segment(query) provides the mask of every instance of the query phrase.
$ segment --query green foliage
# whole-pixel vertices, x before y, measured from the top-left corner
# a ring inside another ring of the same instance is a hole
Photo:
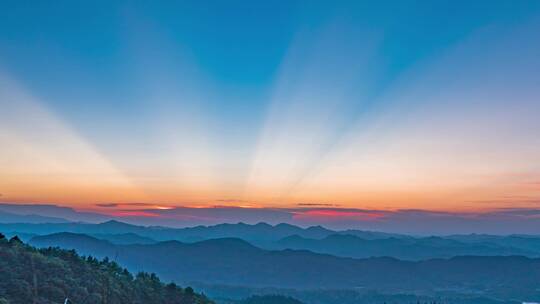
[[[13,238],[8,241],[0,236],[0,304],[24,304],[31,303],[42,304],[63,303],[67,297],[71,303],[78,304],[200,304],[211,304],[212,302],[202,295],[196,294],[191,287],[182,288],[173,283],[165,284],[154,274],[144,273],[139,273],[135,276],[115,262],[107,259],[99,260],[90,256],[86,257],[79,256],[74,250],[64,250],[56,248],[37,249],[24,244],[17,238]]]

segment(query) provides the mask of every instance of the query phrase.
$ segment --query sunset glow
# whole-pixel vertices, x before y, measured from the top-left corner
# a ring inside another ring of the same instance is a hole
[[[193,3],[165,8],[120,5],[80,12],[59,19],[53,5],[44,12],[12,3],[17,19],[0,14],[0,202],[54,204],[110,215],[156,217],[155,211],[170,211],[178,207],[196,208],[229,207],[287,210],[305,203],[330,204],[332,208],[292,213],[297,220],[343,218],[360,221],[378,221],[386,212],[408,209],[461,213],[483,213],[504,208],[538,209],[540,202],[540,11],[537,5],[516,4],[470,7],[473,13],[424,2],[422,23],[416,13],[405,8],[400,16],[374,4],[368,16],[360,4],[356,10],[314,4],[311,8],[284,4],[261,7],[247,4],[236,12],[224,9],[212,15]],[[378,210],[365,213],[348,209]]]

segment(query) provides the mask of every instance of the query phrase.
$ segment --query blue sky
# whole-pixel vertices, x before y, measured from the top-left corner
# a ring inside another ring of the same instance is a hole
[[[224,200],[247,207],[290,207],[303,202],[330,202],[347,207],[476,210],[504,207],[532,207],[540,200],[539,188],[532,186],[540,180],[540,128],[534,117],[539,113],[538,88],[540,1],[180,1],[176,2],[100,1],[81,3],[60,0],[53,3],[12,1],[1,4],[0,15],[0,102],[9,117],[2,125],[2,139],[7,148],[0,156],[8,170],[0,178],[4,183],[2,200],[12,202],[50,202],[87,208],[101,202],[154,202],[161,205],[208,206]]]
[[[41,96],[56,110],[69,117],[81,115],[81,107],[91,111],[85,114],[112,115],[116,121],[119,117],[115,111],[137,108],[137,102],[145,93],[138,90],[137,74],[157,70],[168,76],[181,78],[184,71],[177,69],[187,61],[205,82],[200,89],[216,90],[221,94],[208,102],[220,119],[229,114],[237,114],[246,120],[252,115],[264,116],[265,92],[271,89],[278,69],[296,37],[308,44],[313,43],[328,27],[337,26],[334,51],[338,53],[352,44],[368,44],[355,34],[369,35],[380,42],[373,67],[376,78],[372,94],[375,95],[399,74],[414,64],[434,58],[478,29],[494,25],[511,28],[537,16],[540,5],[537,1],[401,1],[383,1],[376,4],[369,1],[338,1],[333,3],[322,1],[278,1],[272,2],[234,1],[228,2],[180,1],[176,3],[147,3],[140,1],[97,1],[83,5],[67,1],[53,3],[15,2],[4,4],[1,21],[2,66]],[[343,60],[352,62],[356,59],[353,54]]]

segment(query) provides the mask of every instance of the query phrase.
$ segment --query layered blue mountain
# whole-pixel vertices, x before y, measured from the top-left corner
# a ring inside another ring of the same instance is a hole
[[[242,223],[184,228],[150,227],[132,225],[116,221],[108,221],[100,224],[76,223],[54,223],[46,224],[16,223],[0,224],[0,231],[9,236],[18,235],[26,241],[33,236],[64,232],[84,234],[119,245],[136,244],[151,244],[156,242],[174,240],[189,243],[219,238],[238,238],[264,249],[273,250],[293,249],[310,251],[344,257],[362,258],[375,257],[392,257],[405,260],[420,260],[434,258],[447,258],[464,255],[489,256],[499,256],[518,255],[530,257],[540,257],[540,238],[536,236],[521,236],[459,235],[439,237],[415,237],[404,235],[355,230],[335,231],[318,226],[303,228],[287,224],[270,225],[265,223],[251,225]]]
[[[427,294],[443,291],[487,295],[491,297],[522,299],[540,297],[538,286],[540,279],[540,260],[519,256],[460,256],[447,259],[432,259],[420,261],[405,261],[387,257],[360,259],[345,258],[303,250],[265,250],[254,246],[245,241],[233,238],[215,239],[192,243],[169,241],[143,245],[117,245],[85,235],[69,233],[58,233],[50,235],[34,237],[29,243],[38,247],[56,246],[67,249],[73,249],[82,254],[100,257],[108,257],[134,271],[147,271],[156,273],[166,280],[171,280],[181,284],[193,282],[239,286],[308,289],[362,289],[393,293],[406,292],[420,294]]]
[[[450,239],[439,237],[409,238],[397,238],[393,237],[381,239],[374,239],[368,240],[353,235],[341,234],[334,234],[321,239],[310,239],[301,237],[296,235],[284,238],[272,244],[274,249],[303,249],[323,253],[346,257],[362,258],[388,256],[408,260],[420,260],[434,258],[449,258],[455,256],[469,255],[486,256],[505,256],[510,255],[539,256],[538,251],[522,249],[518,247],[505,246],[497,243],[481,242],[474,242],[466,243]]]
[[[250,241],[258,241],[262,242],[275,241],[293,235],[298,235],[307,238],[312,238],[317,239],[329,236],[338,232],[319,226],[314,226],[305,228],[283,223],[275,225],[271,225],[266,223],[260,223],[252,225],[243,223],[231,224],[220,224],[212,226],[200,226],[184,228],[173,228],[154,226],[147,227],[128,224],[114,220],[110,220],[99,224],[79,223],[75,223],[47,224],[32,224],[22,223],[0,224],[0,230],[7,232],[14,231],[27,233],[46,234],[61,232],[68,232],[90,234],[118,234],[133,233],[144,237],[148,237],[155,240],[165,240],[198,241],[208,239],[234,237]],[[391,234],[375,232],[354,230],[351,230],[346,233],[361,236],[365,236],[370,239],[385,238],[390,236],[401,237],[407,237]]]
[[[34,214],[17,214],[4,211],[0,210],[0,223],[67,223],[70,222],[62,218],[45,216]]]

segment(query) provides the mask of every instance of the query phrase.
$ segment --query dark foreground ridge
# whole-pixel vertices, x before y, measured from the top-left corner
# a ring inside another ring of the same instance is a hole
[[[55,248],[37,249],[23,243],[16,237],[8,240],[0,233],[0,304],[57,303],[63,303],[67,297],[72,304],[118,304],[122,303],[159,304],[213,304],[210,300],[203,295],[195,293],[191,287],[181,288],[173,283],[165,284],[154,274],[141,272],[134,276],[116,263],[107,259],[99,260],[95,258],[79,256],[74,250],[66,250]]]

